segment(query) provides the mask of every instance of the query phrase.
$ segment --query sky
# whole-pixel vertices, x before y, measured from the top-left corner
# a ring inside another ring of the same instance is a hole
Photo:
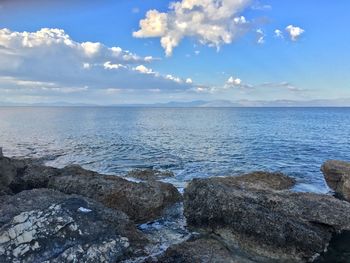
[[[50,103],[54,102],[91,103],[104,105],[117,104],[143,104],[174,101],[213,100],[261,100],[265,101],[282,100],[342,99],[350,97],[350,37],[348,25],[350,25],[350,0],[329,1],[323,0],[294,1],[290,0],[182,0],[177,1],[157,0],[88,0],[63,0],[59,1],[29,0],[0,0],[0,102],[31,103]]]

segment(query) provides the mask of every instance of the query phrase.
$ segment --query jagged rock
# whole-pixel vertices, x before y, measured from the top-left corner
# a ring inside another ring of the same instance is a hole
[[[194,179],[185,190],[184,199],[184,209],[188,224],[198,231],[204,231],[216,234],[230,249],[238,246],[260,262],[306,262],[319,256],[326,248],[333,235],[339,232],[350,229],[350,204],[339,200],[331,196],[308,193],[298,193],[285,190],[274,190],[273,188],[281,189],[280,184],[272,183],[270,188],[262,189],[260,181],[255,186],[249,179],[247,183],[243,182],[244,177],[237,179],[232,177],[226,178]],[[283,177],[270,174],[263,181],[269,182],[268,177],[274,181],[279,181]]]
[[[8,263],[45,262],[116,262],[142,253],[142,249],[147,241],[123,212],[106,208],[95,201],[74,195],[68,195],[52,190],[42,189],[25,191],[13,196],[0,196],[0,262]]]
[[[187,241],[180,244],[174,245],[167,249],[163,255],[155,259],[148,259],[148,263],[154,262],[171,263],[237,263],[253,263],[253,261],[242,257],[238,255],[226,248],[223,244],[216,240],[207,236],[202,238]]]
[[[340,197],[348,201],[350,201],[350,164],[349,162],[333,160],[329,160],[324,163],[321,168],[328,186]]]
[[[154,181],[150,181],[138,183],[129,181],[116,176],[109,176],[86,170],[77,165],[68,166],[62,169],[58,169],[41,165],[34,161],[26,160],[18,160],[7,158],[0,158],[0,183],[1,181],[0,193],[7,194],[38,188],[48,188],[57,190],[67,194],[77,194],[94,199],[102,203],[107,207],[121,210],[127,214],[131,219],[137,222],[144,222],[155,219],[161,215],[164,208],[182,200],[182,196],[173,185],[161,182]]]
[[[169,171],[162,171],[151,169],[136,169],[127,173],[126,177],[129,177],[138,179],[146,181],[153,180],[158,180],[175,176],[173,172]]]

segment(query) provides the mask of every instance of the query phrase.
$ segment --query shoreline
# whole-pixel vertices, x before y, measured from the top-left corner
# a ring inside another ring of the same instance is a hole
[[[77,260],[102,260],[106,262],[196,262],[205,258],[214,256],[223,260],[218,262],[306,262],[317,259],[319,262],[335,253],[336,248],[332,247],[332,242],[339,237],[349,240],[347,234],[350,230],[350,203],[337,199],[331,195],[308,193],[298,193],[290,190],[296,185],[295,180],[280,173],[256,172],[235,177],[219,177],[192,180],[181,195],[175,187],[160,180],[174,176],[170,173],[153,170],[134,170],[125,176],[136,179],[140,182],[130,181],[120,177],[104,175],[84,169],[77,165],[73,165],[60,169],[46,166],[32,159],[19,159],[3,157],[0,147],[0,179],[2,183],[0,189],[0,259],[4,262],[30,262],[30,260],[42,258],[44,253],[47,258],[59,258],[56,262],[68,262],[68,257],[73,257]],[[337,195],[348,200],[347,192],[339,184],[346,182],[339,179],[341,173],[344,179],[350,177],[350,163],[331,161],[324,164],[322,168],[327,182]],[[87,227],[95,221],[102,224],[93,234]],[[31,223],[19,226],[17,222],[21,217],[29,219]],[[161,227],[162,223],[174,228],[178,227],[180,234]],[[54,236],[48,222],[60,229]],[[69,229],[59,228],[62,224],[75,225]],[[60,214],[64,222],[57,222],[55,214]],[[58,245],[63,250],[57,255],[56,249]],[[16,210],[9,206],[14,203],[18,204]],[[39,221],[42,229],[35,228]],[[178,204],[183,202],[184,212]],[[64,235],[57,240],[57,233]],[[106,224],[111,233],[105,231]],[[70,249],[64,249],[70,242]],[[99,241],[89,241],[93,237]],[[215,246],[215,251],[207,249]],[[93,253],[88,249],[94,246]],[[24,203],[18,203],[19,198]],[[176,261],[180,256],[182,261]],[[324,253],[327,249],[332,252]]]

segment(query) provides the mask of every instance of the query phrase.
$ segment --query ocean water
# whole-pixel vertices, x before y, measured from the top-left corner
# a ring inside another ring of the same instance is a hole
[[[281,171],[297,179],[297,190],[324,192],[328,190],[319,168],[326,159],[350,160],[350,108],[141,108],[93,107],[89,108],[71,107],[58,108],[22,107],[10,108],[2,107],[0,111],[0,144],[4,149],[4,154],[8,156],[29,157],[43,157],[49,165],[60,167],[70,164],[79,164],[86,168],[108,174],[122,174],[133,168],[148,168],[167,169],[173,171],[177,176],[170,181],[181,188],[185,182],[193,178],[202,177],[234,175],[256,170],[273,171]]]

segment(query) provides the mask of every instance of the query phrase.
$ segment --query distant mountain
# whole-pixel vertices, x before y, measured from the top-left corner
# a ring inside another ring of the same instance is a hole
[[[166,103],[142,104],[125,104],[103,105],[80,103],[57,102],[51,103],[37,103],[33,104],[17,103],[0,102],[0,106],[5,106],[9,107],[14,106],[21,106],[44,107],[101,107],[105,106],[112,107],[152,107],[169,108],[204,107],[212,108],[219,107],[350,107],[350,98],[344,98],[346,99],[341,99],[325,100],[327,99],[319,100],[298,101],[290,100],[276,100],[272,101],[252,100],[241,100],[237,101],[221,100],[206,101],[200,100],[185,102],[177,101],[173,101]]]

